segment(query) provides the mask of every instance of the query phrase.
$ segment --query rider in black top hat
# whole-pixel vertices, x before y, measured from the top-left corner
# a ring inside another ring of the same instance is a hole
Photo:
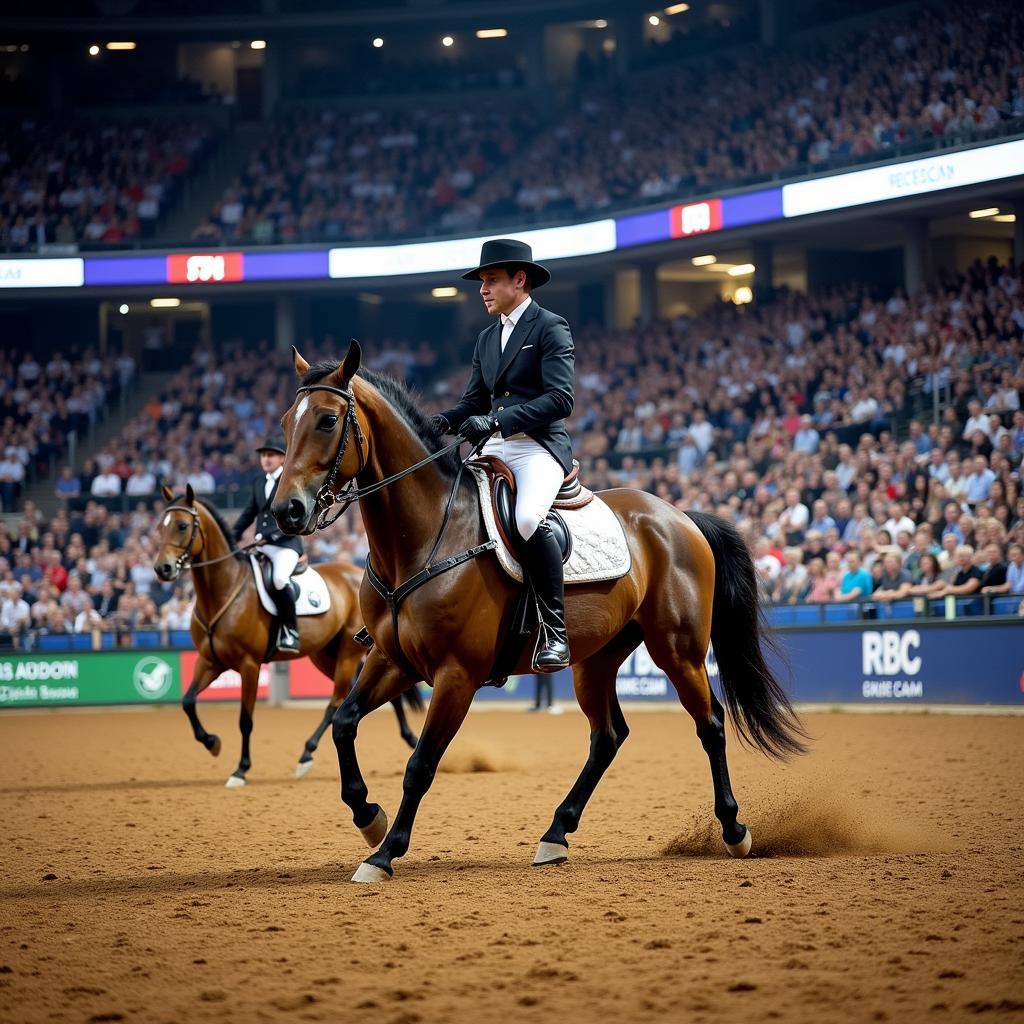
[[[302,538],[283,534],[270,511],[275,496],[286,452],[284,435],[274,435],[257,449],[263,472],[253,480],[249,500],[234,524],[233,531],[234,543],[238,544],[246,528],[255,521],[255,540],[258,544],[257,550],[268,558],[273,568],[273,588],[269,590],[277,608],[280,625],[276,645],[277,651],[299,654],[299,643],[295,599],[291,589],[290,578],[303,552]]]
[[[514,239],[494,239],[483,244],[479,266],[463,275],[464,280],[480,280],[480,293],[488,312],[499,319],[478,336],[469,383],[459,403],[436,418],[439,428],[475,442],[488,438],[482,454],[497,456],[509,465],[516,480],[516,526],[524,541],[518,554],[537,596],[542,620],[534,671],[555,671],[570,664],[570,655],[564,616],[564,582],[560,547],[546,518],[565,475],[572,470],[571,444],[564,422],[574,405],[574,346],[566,319],[539,306],[530,294],[551,279],[548,270],[533,261],[531,246]]]

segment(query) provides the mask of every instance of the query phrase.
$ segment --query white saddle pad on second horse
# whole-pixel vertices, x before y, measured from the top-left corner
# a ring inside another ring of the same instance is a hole
[[[564,579],[566,584],[579,584],[615,579],[627,574],[631,567],[631,555],[621,523],[610,507],[596,493],[591,501],[579,509],[556,509],[568,528],[572,538],[571,554],[564,566]],[[495,551],[501,565],[509,575],[519,582],[523,582],[523,571],[513,552],[505,544],[497,525],[491,498],[489,477],[485,471],[473,466],[469,466],[477,482],[481,509],[487,537],[498,542]]]
[[[291,578],[291,582],[298,586],[299,592],[296,598],[296,612],[298,616],[306,616],[323,614],[331,608],[331,596],[325,580],[313,567],[309,567],[304,572]],[[264,609],[271,615],[277,615],[277,609],[265,586],[259,561],[255,555],[249,555],[250,560],[260,601]]]

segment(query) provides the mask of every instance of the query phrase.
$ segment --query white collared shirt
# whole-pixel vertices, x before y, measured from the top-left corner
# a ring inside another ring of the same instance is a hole
[[[507,343],[520,319],[531,301],[533,301],[529,295],[508,314],[500,314],[500,320],[502,325],[500,346],[503,354]]]
[[[280,476],[283,469],[283,465],[277,468],[273,473],[266,474],[265,493],[265,498],[269,498],[271,492],[275,483]]]

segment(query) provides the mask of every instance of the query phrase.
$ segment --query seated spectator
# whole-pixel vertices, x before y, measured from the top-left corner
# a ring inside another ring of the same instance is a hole
[[[989,582],[983,580],[981,593],[996,594],[1024,595],[1024,545],[1015,542],[1008,546],[1008,562],[1005,566],[1005,578],[998,582]]]
[[[902,565],[902,561],[899,554],[891,550],[883,556],[881,570],[876,586],[872,594],[873,599],[885,601],[892,601],[901,599],[909,595],[913,584],[910,574]]]
[[[937,557],[932,552],[925,552],[920,558],[920,571],[918,581],[912,584],[907,592],[909,596],[937,597],[945,589],[946,583],[942,576],[942,571]]]
[[[810,588],[808,584],[808,570],[803,564],[803,550],[798,547],[787,547],[784,552],[786,561],[777,577],[773,593],[773,598],[776,603],[785,604],[794,604],[802,601]]]
[[[840,583],[839,593],[834,600],[843,601],[863,600],[871,594],[873,589],[873,582],[870,573],[863,568],[859,554],[855,551],[849,551],[846,557],[846,570],[842,576]]]
[[[966,596],[974,593],[980,589],[984,573],[974,564],[974,549],[969,545],[959,545],[956,550],[956,571],[951,582],[947,583],[943,590],[939,592],[938,596]]]

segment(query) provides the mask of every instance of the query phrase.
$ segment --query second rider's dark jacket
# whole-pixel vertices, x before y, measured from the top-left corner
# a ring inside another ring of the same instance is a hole
[[[265,497],[266,474],[260,473],[251,483],[249,499],[233,526],[234,539],[237,544],[246,528],[255,521],[255,532],[263,537],[261,542],[292,549],[301,554],[304,549],[301,537],[285,535],[269,510],[275,497],[280,477],[275,481],[269,497]]]
[[[566,474],[573,468],[571,443],[564,421],[574,407],[574,347],[568,324],[564,318],[541,307],[533,299],[520,318],[502,352],[500,317],[479,335],[474,352],[470,379],[459,403],[443,414],[454,432],[471,415],[486,415],[497,420],[503,438],[524,432],[544,447],[562,466]]]

